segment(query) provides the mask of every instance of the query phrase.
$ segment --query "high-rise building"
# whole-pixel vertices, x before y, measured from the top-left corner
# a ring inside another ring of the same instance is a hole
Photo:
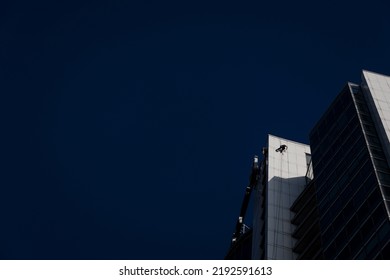
[[[296,257],[293,251],[294,241],[292,234],[294,229],[291,223],[292,215],[290,208],[292,204],[302,191],[306,183],[306,175],[310,161],[310,146],[270,135],[269,134],[267,146],[263,150],[263,163],[260,173],[260,181],[254,191],[254,217],[252,247],[252,259],[292,259]]]
[[[310,133],[310,141],[312,150],[313,168],[320,225],[323,255],[325,259],[363,259],[388,258],[390,235],[389,207],[390,199],[389,139],[390,133],[390,88],[390,77],[363,71],[362,85],[348,83]]]
[[[390,77],[363,70],[361,85],[348,83],[336,98],[312,130],[310,134],[310,146],[269,135],[267,147],[263,151],[263,159],[259,173],[259,179],[254,189],[254,219],[252,231],[251,254],[253,259],[390,259],[390,98]]]

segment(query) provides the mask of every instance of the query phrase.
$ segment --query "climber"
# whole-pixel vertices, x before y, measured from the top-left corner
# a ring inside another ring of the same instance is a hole
[[[281,144],[279,148],[274,151],[279,152],[283,154],[283,151],[284,153],[287,149],[287,146],[283,144],[282,146]]]

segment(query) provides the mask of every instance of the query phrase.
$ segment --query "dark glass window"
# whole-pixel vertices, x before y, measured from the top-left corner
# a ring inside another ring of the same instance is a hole
[[[389,173],[381,172],[377,172],[380,182],[387,185],[390,185],[390,175]]]
[[[318,202],[319,218],[325,259],[338,258],[342,259],[359,258],[366,258],[376,254],[380,238],[376,232],[382,223],[387,217],[376,175],[376,170],[386,198],[390,199],[390,169],[384,156],[379,138],[364,100],[359,91],[353,96],[345,89],[339,96],[312,132],[310,138],[312,150],[312,157],[316,186],[316,197]],[[356,108],[358,108],[362,123],[361,125]],[[364,137],[363,131],[365,132],[367,137]],[[371,152],[373,160],[369,157]]]
[[[381,189],[384,195],[385,199],[390,199],[390,186],[381,186]]]
[[[377,158],[373,158],[375,167],[380,170],[387,172],[389,169],[387,162],[388,161],[386,161],[382,159]]]

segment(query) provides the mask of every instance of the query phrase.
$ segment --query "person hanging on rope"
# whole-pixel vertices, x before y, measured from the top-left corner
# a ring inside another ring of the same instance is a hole
[[[287,149],[287,146],[283,144],[282,146],[281,144],[279,148],[274,151],[279,152],[283,154],[283,151],[284,153]]]

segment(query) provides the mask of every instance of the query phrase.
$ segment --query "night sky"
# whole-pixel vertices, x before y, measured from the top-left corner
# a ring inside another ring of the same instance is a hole
[[[0,259],[223,259],[228,249],[250,173],[252,157],[260,153],[269,133],[307,144],[310,130],[347,81],[359,83],[362,69],[390,75],[390,3],[386,1],[353,1],[343,4],[338,1],[266,1],[110,1],[0,1],[0,96],[1,132]]]

